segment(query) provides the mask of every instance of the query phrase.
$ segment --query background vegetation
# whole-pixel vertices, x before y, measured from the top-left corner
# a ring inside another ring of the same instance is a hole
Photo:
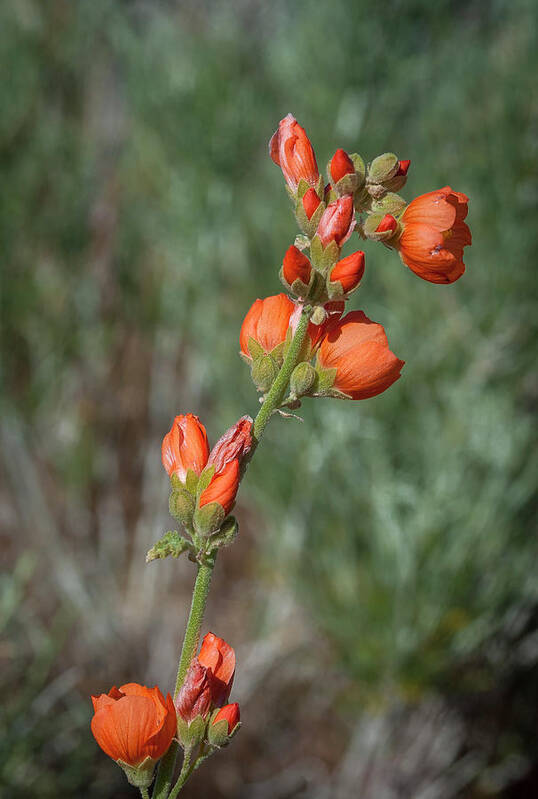
[[[534,363],[538,121],[536,7],[532,0],[429,0],[258,2],[10,0],[0,5],[1,321],[3,379],[0,458],[3,573],[0,589],[2,675],[0,785],[4,797],[129,797],[135,795],[89,735],[89,695],[128,680],[171,686],[193,577],[192,564],[174,561],[144,566],[144,552],[168,526],[166,476],[160,467],[160,442],[176,412],[192,410],[203,418],[213,440],[241,414],[256,411],[257,398],[237,354],[239,325],[253,298],[279,291],[277,269],[295,231],[280,173],[267,157],[266,143],[281,117],[291,110],[306,128],[323,165],[338,145],[371,158],[388,149],[412,160],[407,198],[447,184],[468,194],[474,243],[466,258],[467,274],[451,288],[424,284],[381,247],[368,246],[366,276],[354,304],[385,325],[393,350],[407,361],[403,378],[385,396],[358,404],[320,401],[304,404],[304,423],[276,420],[248,474],[238,504],[240,541],[220,558],[206,624],[238,649],[235,697],[241,702],[244,727],[231,748],[200,772],[184,795],[222,798],[451,799],[455,797],[532,797],[538,790],[537,726],[538,594],[533,496],[537,463],[532,416],[538,397]]]

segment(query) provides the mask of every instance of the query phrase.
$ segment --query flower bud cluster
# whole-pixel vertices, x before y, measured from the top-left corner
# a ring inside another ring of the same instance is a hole
[[[238,527],[235,518],[228,516],[234,505],[241,477],[241,463],[252,447],[252,418],[244,415],[221,437],[210,452],[206,429],[197,416],[189,413],[176,416],[169,432],[165,436],[162,443],[162,463],[170,478],[171,490],[169,505],[170,513],[185,530],[190,538],[184,538],[175,533],[169,533],[150,550],[147,557],[148,561],[188,551],[193,558],[200,560],[213,554],[215,550],[232,542],[237,534]]]
[[[220,747],[226,745],[239,728],[240,713],[238,703],[228,704],[235,671],[235,654],[233,648],[223,640],[209,632],[204,638],[199,654],[191,662],[184,681],[175,701],[178,740],[187,751],[205,742],[212,747]]]

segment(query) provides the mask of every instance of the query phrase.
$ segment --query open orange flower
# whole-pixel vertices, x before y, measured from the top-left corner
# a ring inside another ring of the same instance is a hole
[[[403,227],[403,231],[394,246],[398,248],[402,261],[418,276],[430,282],[448,284],[454,282],[464,273],[463,252],[464,247],[472,243],[470,230],[464,221],[468,211],[468,197],[447,187],[422,195],[412,201],[405,210],[400,220]]]
[[[240,348],[243,355],[248,358],[252,357],[248,349],[249,339],[253,339],[262,349],[265,354],[269,354],[279,345],[285,341],[290,322],[290,318],[296,307],[292,301],[284,294],[280,294],[255,301],[247,313],[243,322],[240,333]]]
[[[197,659],[199,663],[211,672],[212,701],[215,708],[224,705],[227,701],[231,691],[235,670],[235,653],[233,648],[223,639],[210,632],[204,637]]]
[[[291,113],[280,121],[278,129],[272,137],[269,144],[269,150],[270,156],[275,163],[280,166],[286,181],[291,191],[296,193],[299,181],[303,179],[312,187],[316,187],[319,180],[319,172],[313,148],[304,130]]]
[[[317,358],[317,368],[323,372],[332,372],[331,388],[355,400],[370,398],[381,393],[391,386],[400,376],[404,361],[398,359],[390,350],[383,326],[373,322],[361,311],[353,311],[330,325],[319,346]]]
[[[175,473],[179,478],[184,484],[189,469],[199,476],[207,462],[209,454],[209,447],[205,428],[196,415],[189,413],[176,416],[169,432],[164,438],[162,444],[162,463],[170,477]]]
[[[168,749],[176,732],[176,714],[171,696],[168,694],[166,700],[157,686],[151,689],[135,683],[128,683],[119,688],[113,687],[109,693],[91,697],[95,711],[91,724],[92,732],[97,742],[106,754],[115,760],[134,768],[138,767],[148,758],[152,761],[156,761],[162,757]]]

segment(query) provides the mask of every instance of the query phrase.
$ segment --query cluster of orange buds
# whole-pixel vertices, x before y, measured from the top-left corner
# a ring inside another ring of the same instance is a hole
[[[171,488],[169,504],[170,513],[182,526],[188,538],[175,531],[170,531],[147,553],[147,562],[169,556],[177,557],[185,551],[196,561],[211,556],[218,548],[230,544],[236,536],[238,527],[235,517],[229,515],[234,505],[242,474],[241,463],[252,447],[252,417],[244,416],[225,432],[210,451],[205,427],[195,414],[188,413],[176,416],[170,430],[165,436],[162,443],[162,463],[170,478]]]
[[[223,640],[209,632],[204,638],[199,654],[191,663],[183,684],[174,703],[177,711],[178,738],[184,749],[191,749],[204,741],[211,746],[220,747],[226,745],[239,728],[240,715],[238,703],[228,704],[235,671],[235,654],[233,648]]]

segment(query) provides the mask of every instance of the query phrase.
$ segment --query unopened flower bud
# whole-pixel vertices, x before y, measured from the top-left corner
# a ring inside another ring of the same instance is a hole
[[[338,183],[345,175],[351,174],[355,174],[355,168],[353,162],[349,156],[342,148],[337,149],[330,162],[329,167],[330,176],[334,184]]]
[[[236,458],[240,461],[247,455],[251,448],[252,444],[252,430],[253,420],[250,416],[246,415],[242,417],[224,433],[214,446],[209,456],[207,466],[215,466],[215,472],[220,473],[229,462]]]
[[[338,247],[341,247],[350,236],[355,226],[353,200],[352,195],[345,195],[329,205],[324,212],[318,225],[317,234],[322,242],[323,247],[327,247],[331,241],[335,241]]]
[[[297,365],[293,371],[290,380],[290,393],[293,399],[297,399],[308,394],[312,388],[316,380],[316,371],[310,363],[306,362],[302,362]]]
[[[280,121],[278,129],[270,140],[269,151],[272,160],[281,167],[285,179],[291,192],[296,193],[299,182],[303,179],[310,187],[315,187],[319,179],[319,173],[313,148],[305,131],[292,115],[288,114],[285,118]]]
[[[358,251],[343,259],[339,260],[332,269],[329,276],[329,284],[339,283],[343,294],[347,294],[354,290],[359,284],[363,276],[365,267],[365,257],[363,251]]]
[[[295,282],[299,280],[302,285],[296,286],[299,296],[305,296],[308,287],[310,283],[312,272],[312,267],[309,260],[297,247],[292,245],[287,250],[283,260],[283,265],[281,275],[283,283],[291,290]]]
[[[273,358],[269,355],[264,355],[253,360],[251,367],[251,377],[258,391],[265,393],[270,389],[278,373],[278,367]]]
[[[211,683],[211,676],[207,668],[200,664],[196,657],[190,665],[181,688],[175,701],[176,710],[180,718],[187,723],[193,721],[198,715],[205,719],[209,714],[212,702]]]
[[[240,720],[240,712],[238,703],[234,703],[225,706],[220,709],[211,720],[208,729],[208,739],[210,744],[214,746],[222,746],[229,742],[231,736],[234,732],[238,725]]]
[[[313,188],[309,188],[302,198],[302,204],[307,217],[310,220],[317,209],[321,201],[317,193]]]
[[[390,214],[386,214],[376,228],[376,232],[383,233],[389,231],[395,232],[398,227],[398,223],[394,216]]]
[[[399,168],[399,162],[397,156],[392,153],[384,153],[373,160],[368,171],[368,178],[371,183],[383,183],[396,175]]]

